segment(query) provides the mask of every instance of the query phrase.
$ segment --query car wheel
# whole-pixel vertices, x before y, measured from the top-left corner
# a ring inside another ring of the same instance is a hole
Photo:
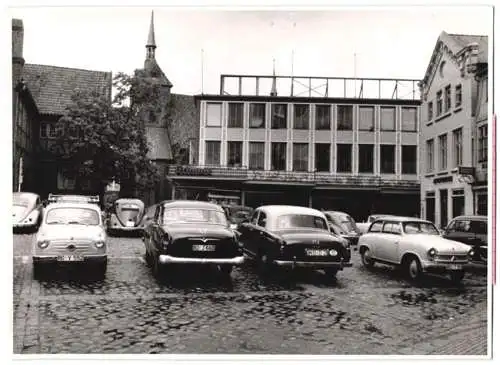
[[[465,275],[465,272],[463,271],[454,271],[450,273],[450,278],[453,283],[457,284],[461,283]]]
[[[370,251],[368,248],[364,248],[361,253],[361,259],[363,266],[365,266],[367,268],[371,268],[374,266],[374,262],[370,257]]]
[[[272,265],[269,258],[268,254],[264,252],[260,252],[258,256],[258,268],[261,274],[265,275],[269,274],[272,268]]]
[[[411,258],[407,260],[407,264],[406,267],[408,276],[412,281],[416,281],[420,279],[422,275],[422,270],[421,265],[417,257],[411,257]]]
[[[220,273],[224,275],[225,276],[230,276],[232,271],[233,267],[232,265],[219,265],[218,268]]]
[[[38,262],[34,262],[33,265],[33,278],[37,280],[42,278],[46,275],[47,271],[46,270],[46,266],[43,264]]]

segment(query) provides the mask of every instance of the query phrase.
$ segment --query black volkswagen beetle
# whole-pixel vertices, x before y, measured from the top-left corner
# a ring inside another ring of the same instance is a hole
[[[254,212],[249,222],[242,223],[239,228],[241,242],[245,253],[260,263],[266,273],[271,266],[306,267],[317,269],[323,269],[327,275],[335,276],[339,270],[352,266],[350,249],[347,241],[330,233],[327,220],[324,214],[317,210],[298,206],[272,205],[258,207]]]
[[[146,250],[146,261],[152,268],[154,275],[160,279],[164,274],[165,268],[174,264],[215,265],[223,274],[230,275],[234,265],[240,265],[245,261],[235,233],[231,230],[223,209],[219,206],[208,202],[177,200],[175,201],[165,201],[156,205],[155,213],[144,231],[144,242]]]

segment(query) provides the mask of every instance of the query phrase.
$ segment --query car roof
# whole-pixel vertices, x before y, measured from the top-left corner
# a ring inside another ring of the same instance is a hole
[[[283,205],[268,205],[264,206],[260,206],[258,209],[267,213],[279,215],[279,214],[290,213],[302,214],[313,215],[324,218],[324,214],[316,209],[301,206]]]
[[[167,200],[162,202],[158,204],[160,204],[170,208],[177,208],[175,207],[184,208],[201,208],[223,211],[222,207],[216,204],[208,202],[203,201],[187,200]]]
[[[463,216],[458,216],[453,218],[452,220],[463,219],[477,220],[486,221],[488,220],[488,218],[487,216],[479,215],[461,215]]]
[[[115,203],[136,203],[139,205],[144,205],[144,202],[141,200],[137,198],[119,198],[115,200]]]
[[[323,213],[328,214],[340,216],[340,215],[347,216],[351,216],[348,213],[340,211],[323,211]]]
[[[382,216],[376,219],[374,222],[379,221],[387,220],[391,221],[408,222],[433,223],[429,221],[419,218],[400,216],[389,215],[385,216]]]
[[[74,208],[91,209],[100,212],[101,210],[99,206],[93,203],[79,202],[55,202],[50,204],[44,209],[49,210],[55,208]]]
[[[39,197],[39,195],[34,193],[28,192],[13,192],[13,198],[16,197],[25,200],[29,200],[27,201],[32,202],[35,200]]]

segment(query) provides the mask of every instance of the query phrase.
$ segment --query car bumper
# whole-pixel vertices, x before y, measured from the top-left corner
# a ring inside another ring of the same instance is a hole
[[[47,263],[70,264],[93,263],[101,263],[107,261],[107,255],[100,255],[84,256],[82,261],[58,261],[58,255],[45,255],[43,256],[33,256],[32,258],[34,263]],[[69,254],[65,256],[70,256]]]
[[[351,267],[354,265],[349,262],[321,262],[299,261],[277,260],[274,260],[273,263],[279,266],[286,267],[300,267],[319,268],[317,269],[326,268],[336,268],[341,270],[345,267]]]
[[[469,266],[469,262],[449,263],[439,263],[429,262],[425,262],[423,263],[422,264],[422,268],[424,272],[433,273],[440,273],[456,271],[463,271]]]
[[[244,256],[239,256],[232,258],[196,258],[176,257],[168,255],[159,255],[159,262],[162,264],[167,264],[171,263],[180,264],[221,264],[236,265],[240,265],[244,263]]]
[[[36,221],[34,222],[21,222],[13,223],[13,229],[14,229],[33,228],[37,226],[37,222]]]

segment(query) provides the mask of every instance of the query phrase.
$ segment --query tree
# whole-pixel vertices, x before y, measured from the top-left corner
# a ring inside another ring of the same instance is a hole
[[[136,192],[152,188],[159,179],[159,175],[157,169],[147,156],[149,151],[143,118],[153,112],[157,112],[161,107],[160,98],[160,87],[146,77],[142,71],[136,71],[133,76],[122,73],[116,75],[113,82],[116,92],[112,102],[107,95],[96,90],[76,90],[72,96],[72,102],[66,109],[65,115],[60,118],[56,124],[58,132],[57,145],[62,147],[57,154],[72,176],[75,176],[76,191],[82,190],[82,183],[89,179],[93,189],[102,193],[106,184],[113,180],[121,182],[121,195],[132,195]]]

